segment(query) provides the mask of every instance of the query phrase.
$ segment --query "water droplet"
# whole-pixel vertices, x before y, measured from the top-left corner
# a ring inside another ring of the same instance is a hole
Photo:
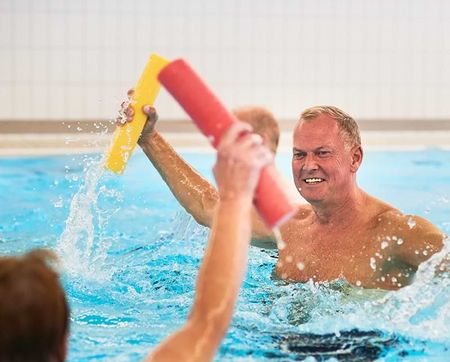
[[[356,282],[356,286],[358,286],[358,287],[362,285],[360,284],[362,284],[360,280],[357,280]]]
[[[305,264],[302,262],[298,262],[296,265],[299,270],[301,271],[305,269]]]
[[[285,259],[285,260],[287,263],[291,263],[293,261],[293,257],[290,255],[288,255]]]
[[[381,244],[381,249],[386,249],[389,245],[390,244],[386,241],[383,241]]]
[[[285,249],[286,248],[286,244],[283,240],[279,228],[274,228],[273,231],[277,244],[278,249],[281,250]]]
[[[287,273],[283,273],[281,276],[282,279],[287,279],[288,276]]]
[[[414,228],[416,225],[416,221],[411,217],[410,217],[407,222],[408,225],[410,229]]]
[[[375,271],[376,269],[376,259],[373,257],[370,258],[370,262],[369,264],[371,268],[371,269]]]
[[[400,245],[402,245],[404,241],[402,240],[404,239],[400,238],[397,240],[397,244]]]
[[[63,205],[63,199],[60,197],[56,202],[55,200],[54,207],[57,208],[61,208]]]

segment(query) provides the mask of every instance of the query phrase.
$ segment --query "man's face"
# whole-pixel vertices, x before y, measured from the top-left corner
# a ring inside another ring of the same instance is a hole
[[[352,180],[356,171],[357,167],[352,166],[352,150],[346,146],[340,132],[337,122],[325,113],[312,120],[299,122],[294,131],[292,165],[293,177],[297,188],[305,199],[311,203],[338,200],[346,195],[352,184]]]

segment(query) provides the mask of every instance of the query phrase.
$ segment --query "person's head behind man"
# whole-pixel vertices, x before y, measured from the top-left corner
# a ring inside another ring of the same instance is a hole
[[[356,184],[356,172],[361,164],[363,155],[359,130],[357,123],[352,117],[336,107],[330,106],[317,106],[305,109],[295,127],[293,137],[293,148],[292,167],[295,184],[303,197],[312,204],[339,204],[355,190]]]
[[[26,362],[35,362],[64,361],[66,354],[69,323],[69,309],[64,291],[60,283],[58,273],[51,268],[49,263],[54,262],[56,258],[51,252],[44,250],[36,250],[19,257],[0,257],[0,361],[11,362],[17,361]]]
[[[263,107],[255,106],[247,106],[245,107],[241,107],[233,110],[233,114],[241,121],[245,122],[251,125],[254,132],[262,137],[266,146],[275,154],[278,146],[280,133],[278,124],[272,113]]]

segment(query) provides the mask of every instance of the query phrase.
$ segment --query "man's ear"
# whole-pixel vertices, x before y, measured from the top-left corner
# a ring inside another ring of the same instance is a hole
[[[357,145],[359,146],[354,146],[351,150],[351,155],[352,159],[351,166],[351,171],[355,173],[359,168],[362,162],[363,158],[363,151],[361,145]]]

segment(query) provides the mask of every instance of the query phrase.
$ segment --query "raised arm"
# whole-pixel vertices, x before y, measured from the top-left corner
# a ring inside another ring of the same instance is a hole
[[[143,111],[149,117],[138,143],[148,158],[157,170],[178,201],[193,218],[200,224],[211,228],[214,211],[218,200],[218,192],[209,182],[186,162],[163,137],[154,127],[158,117],[154,107],[144,106]],[[251,211],[252,225],[252,235],[255,245],[266,247],[274,247],[272,233],[265,225],[256,210],[253,207]],[[134,109],[130,107],[126,110],[128,119],[131,120],[134,113]]]
[[[194,303],[186,324],[167,339],[148,357],[147,361],[210,361],[228,328],[242,281],[245,275],[248,247],[251,235],[251,217],[253,196],[261,168],[273,160],[272,154],[263,146],[261,138],[253,134],[240,136],[243,131],[248,130],[249,126],[239,122],[226,133],[219,147],[217,162],[214,169],[219,191],[219,200],[215,209],[210,237],[197,281]]]
[[[186,162],[163,137],[154,127],[157,116],[153,108],[146,110],[149,115],[149,119],[138,142],[144,152],[170,189],[173,194],[181,205],[190,213],[199,224],[206,226],[211,227],[215,207],[218,200],[218,194],[215,188],[201,175]]]

